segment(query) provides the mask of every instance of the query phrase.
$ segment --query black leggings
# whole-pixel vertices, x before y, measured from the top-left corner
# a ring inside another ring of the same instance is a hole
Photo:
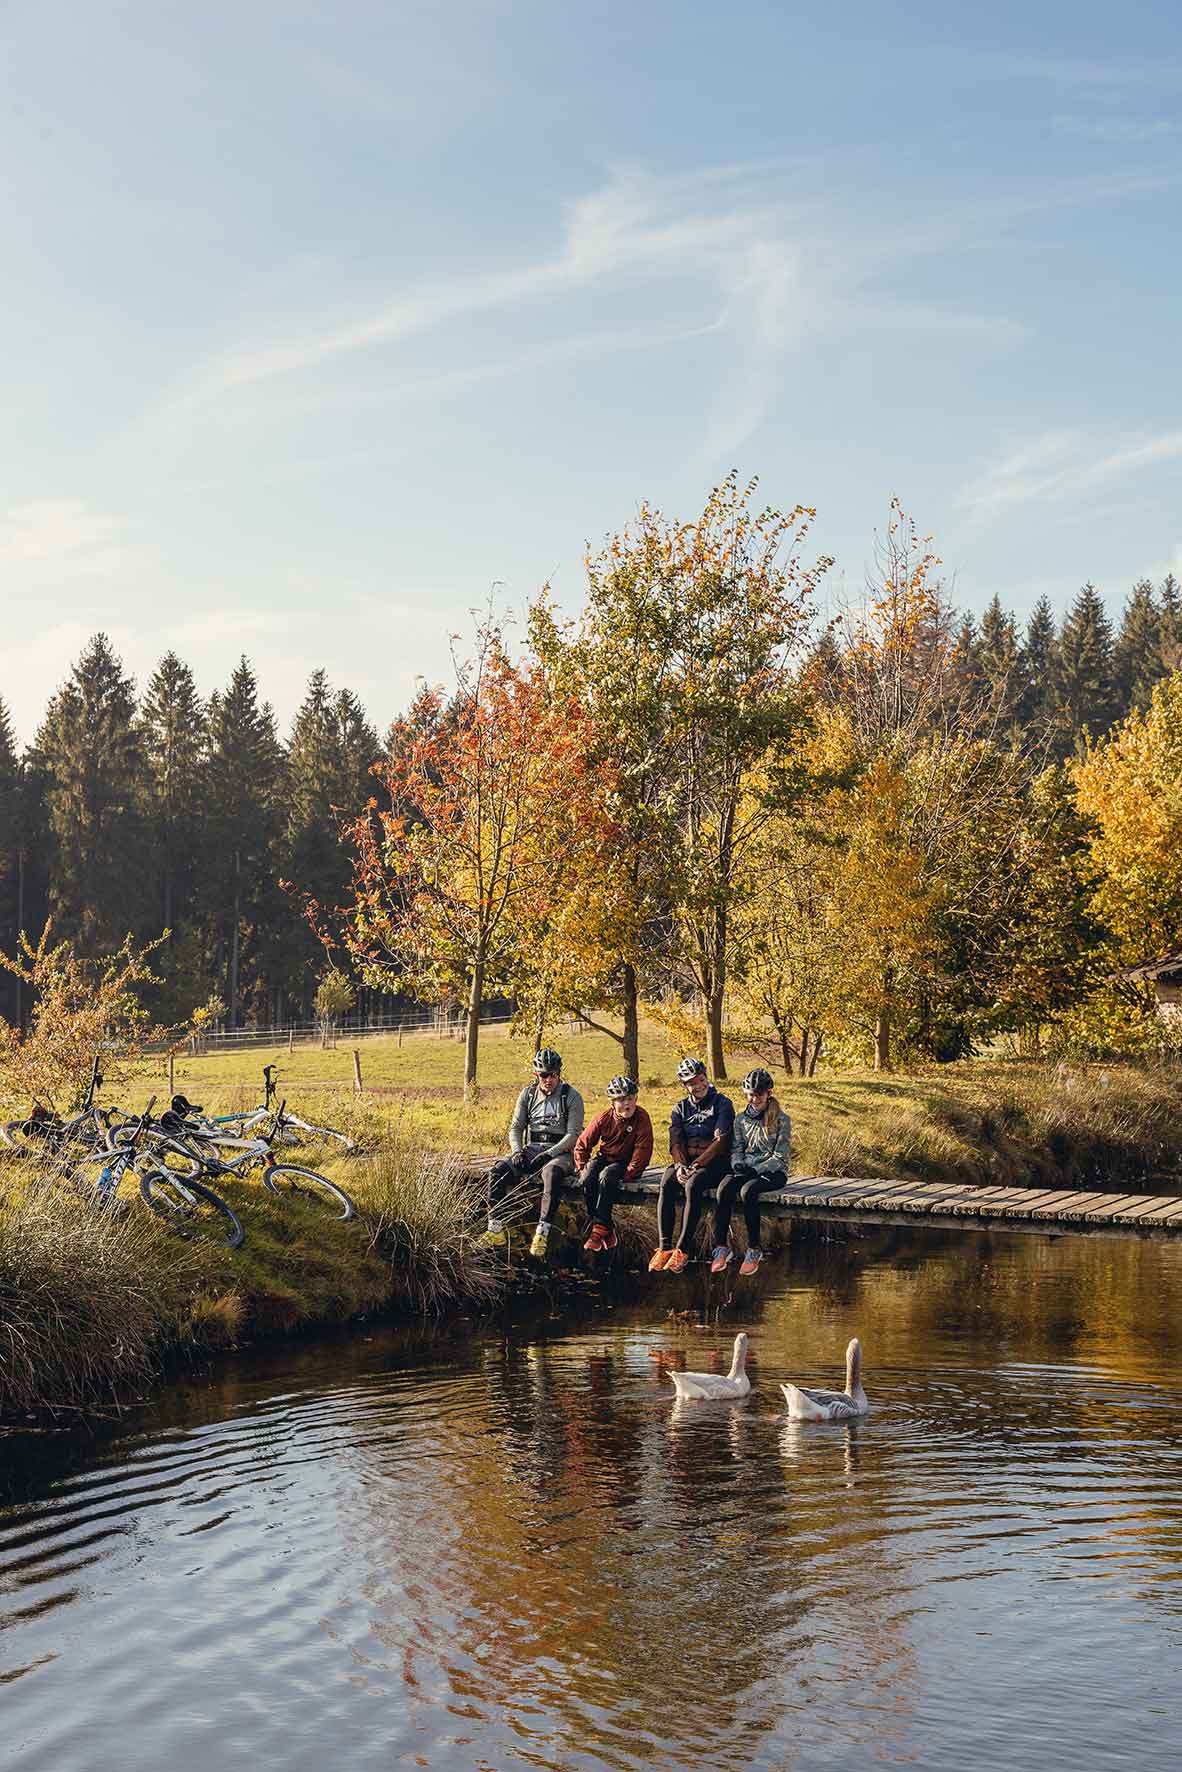
[[[678,1180],[676,1164],[670,1164],[662,1174],[658,1203],[658,1212],[661,1249],[673,1247],[687,1253],[702,1210],[705,1189],[717,1184],[727,1169],[726,1158],[713,1160],[687,1187]],[[675,1245],[672,1241],[678,1209],[684,1199],[684,1206],[680,1232]]]
[[[624,1162],[613,1161],[601,1155],[592,1157],[582,1170],[579,1178],[583,1186],[587,1210],[593,1222],[611,1229],[613,1205],[618,1198],[620,1184],[624,1178],[627,1166]]]
[[[740,1165],[718,1185],[714,1218],[714,1243],[717,1248],[727,1242],[732,1212],[737,1198],[743,1207],[749,1247],[761,1247],[760,1212],[757,1198],[760,1194],[785,1186],[786,1174],[779,1170],[756,1172]]]
[[[536,1148],[529,1148],[518,1157],[497,1160],[489,1169],[486,1184],[489,1217],[495,1216],[496,1207],[505,1196],[539,1171],[536,1166],[544,1152]],[[565,1155],[542,1163],[540,1170],[542,1189],[538,1222],[548,1224],[552,1222],[561,1197],[563,1180],[573,1173],[572,1159]]]

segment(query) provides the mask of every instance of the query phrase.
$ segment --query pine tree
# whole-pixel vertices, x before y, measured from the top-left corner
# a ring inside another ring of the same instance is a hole
[[[15,953],[18,928],[18,900],[20,892],[21,852],[19,822],[21,774],[14,733],[6,705],[0,696],[0,952]],[[10,987],[14,983],[6,974],[0,981],[0,1013],[13,1020],[14,992]]]
[[[1159,586],[1160,628],[1160,645],[1163,667],[1166,674],[1182,669],[1182,589],[1172,574],[1168,574]]]
[[[1114,647],[1114,668],[1119,702],[1118,713],[1122,717],[1132,710],[1143,712],[1148,708],[1154,686],[1166,672],[1162,656],[1161,616],[1150,580],[1142,580],[1135,584],[1124,609],[1120,631]]]
[[[143,797],[153,856],[159,913],[163,928],[173,928],[178,914],[191,901],[198,865],[206,733],[205,713],[190,668],[170,651],[161,661],[146,688],[140,712],[140,728],[147,767]]]
[[[1001,722],[1007,724],[1017,719],[1023,688],[1020,656],[1014,619],[1005,613],[996,593],[984,612],[980,625],[978,647],[981,671],[990,690],[991,698]]]
[[[1089,582],[1081,588],[1065,621],[1060,638],[1056,683],[1059,700],[1064,708],[1073,740],[1078,743],[1085,733],[1098,737],[1107,731],[1117,716],[1118,697],[1115,679],[1113,634],[1099,591]]]
[[[1056,714],[1055,685],[1058,667],[1058,644],[1055,621],[1049,600],[1044,594],[1036,604],[1029,619],[1020,653],[1020,666],[1024,690],[1019,706],[1019,717],[1024,725],[1048,728]]]
[[[144,926],[145,842],[136,799],[142,774],[142,752],[135,724],[135,687],[101,632],[89,643],[62,689],[52,698],[34,747],[46,779],[46,801],[51,844],[49,898],[59,935],[74,937],[86,953],[101,953],[118,945],[129,932],[139,933]]]
[[[277,887],[278,794],[283,767],[271,707],[259,704],[256,680],[248,660],[243,656],[224,694],[212,695],[208,711],[208,803],[202,871],[202,902],[211,943],[211,956],[223,979],[231,1026],[239,1025],[245,1005],[264,1009],[278,939],[286,914]]]
[[[340,818],[355,818],[378,785],[368,773],[380,754],[380,743],[356,695],[345,689],[334,695],[323,670],[317,670],[310,678],[306,697],[295,717],[288,746],[286,772],[285,870],[299,889],[311,893],[322,906],[338,905],[349,883],[352,866],[339,839]],[[314,985],[312,963],[318,955],[309,932],[302,926],[292,945],[294,966],[288,984],[306,998]]]

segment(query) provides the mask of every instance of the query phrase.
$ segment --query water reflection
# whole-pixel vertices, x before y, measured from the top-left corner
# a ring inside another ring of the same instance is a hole
[[[1139,1763],[1172,1766],[1182,1743],[1171,1699],[1182,1643],[1182,1448],[1177,1371],[1182,1250],[1147,1244],[924,1236],[908,1245],[894,1232],[843,1243],[811,1234],[746,1292],[712,1294],[699,1276],[653,1294],[653,1304],[574,1331],[411,1339],[383,1333],[241,1365],[89,1440],[6,1459],[9,1506],[0,1512],[0,1671],[9,1759],[22,1768],[263,1766],[302,1767],[781,1767],[851,1762],[1064,1767],[1125,1761],[1129,1710],[1137,1710]],[[828,1384],[853,1332],[865,1345],[872,1415],[835,1425],[789,1422],[777,1386],[783,1377]],[[752,1334],[752,1396],[726,1404],[677,1402],[666,1374],[676,1367],[726,1371],[736,1327]]]

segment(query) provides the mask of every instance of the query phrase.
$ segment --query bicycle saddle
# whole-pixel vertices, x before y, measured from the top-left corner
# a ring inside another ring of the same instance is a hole
[[[171,1112],[182,1117],[189,1114],[198,1114],[204,1112],[201,1104],[194,1104],[190,1102],[181,1093],[172,1097],[170,1107]]]

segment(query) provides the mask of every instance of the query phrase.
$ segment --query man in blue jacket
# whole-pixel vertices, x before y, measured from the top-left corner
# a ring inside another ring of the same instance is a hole
[[[650,1271],[680,1273],[689,1262],[691,1242],[701,1211],[704,1192],[728,1172],[735,1117],[733,1103],[710,1083],[702,1060],[687,1057],[678,1065],[677,1078],[687,1085],[687,1095],[673,1107],[670,1126],[670,1163],[662,1175],[658,1204],[660,1243],[649,1264]],[[683,1207],[680,1231],[675,1244],[673,1237],[679,1205]]]

